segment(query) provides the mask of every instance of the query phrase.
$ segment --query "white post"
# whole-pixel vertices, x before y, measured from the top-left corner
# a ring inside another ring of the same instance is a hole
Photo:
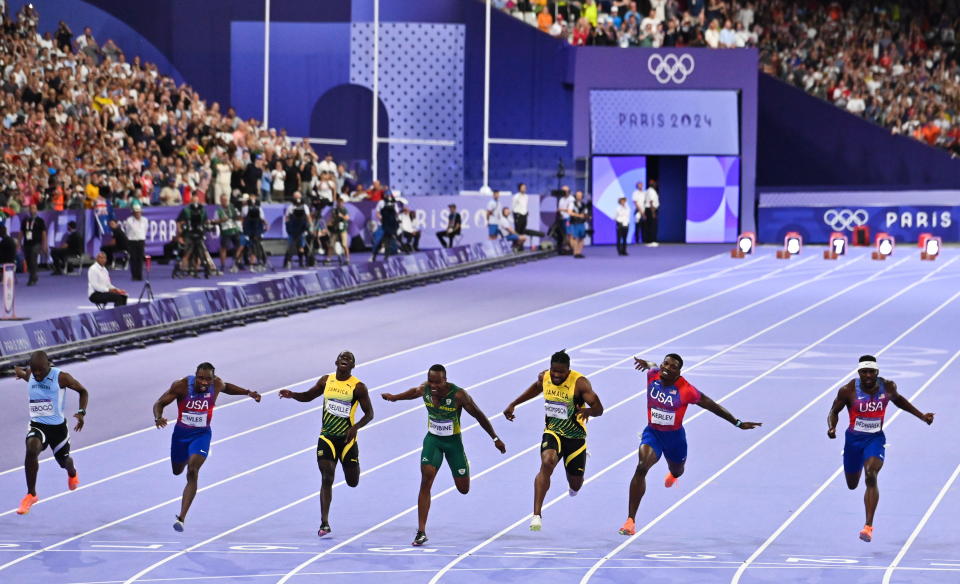
[[[373,35],[373,46],[372,95],[373,99],[372,116],[372,147],[371,160],[372,180],[378,180],[378,151],[379,143],[378,120],[378,102],[379,96],[378,79],[379,57],[378,53],[379,49],[379,0],[373,0],[374,6]]]
[[[482,160],[482,170],[483,178],[482,187],[489,187],[489,113],[490,91],[490,56],[491,34],[491,20],[492,0],[486,0],[485,26],[484,79],[483,118],[483,137]]]
[[[265,12],[264,19],[264,61],[263,84],[263,105],[262,124],[265,129],[269,127],[269,83],[270,61],[270,0],[264,0],[264,8]]]

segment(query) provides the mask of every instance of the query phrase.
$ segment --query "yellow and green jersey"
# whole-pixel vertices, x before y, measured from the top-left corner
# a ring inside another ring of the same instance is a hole
[[[576,403],[575,396],[576,381],[583,375],[571,369],[566,379],[558,385],[553,384],[549,370],[544,372],[542,378],[543,394],[545,402],[546,430],[565,438],[582,439],[586,437],[586,428],[583,422],[576,417],[577,410],[584,405],[581,403]]]
[[[462,407],[458,406],[454,395],[462,389],[452,383],[448,383],[449,391],[435,406],[432,400],[432,390],[428,383],[424,388],[423,398],[428,414],[428,423],[427,428],[429,433],[438,436],[452,436],[460,434],[460,418]]]
[[[346,435],[349,428],[353,425],[358,403],[355,394],[355,388],[360,382],[356,377],[352,376],[343,381],[336,379],[336,372],[327,375],[327,380],[324,387],[324,394],[323,421],[321,435],[341,437]]]

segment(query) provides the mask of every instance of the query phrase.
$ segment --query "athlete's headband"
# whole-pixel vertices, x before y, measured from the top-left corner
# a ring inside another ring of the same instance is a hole
[[[858,370],[869,369],[875,370],[879,370],[878,364],[874,361],[860,361],[858,365]]]

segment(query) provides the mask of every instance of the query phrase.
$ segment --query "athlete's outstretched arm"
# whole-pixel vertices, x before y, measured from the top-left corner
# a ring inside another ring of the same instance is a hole
[[[66,387],[78,392],[79,396],[79,411],[73,415],[77,419],[77,423],[74,429],[76,431],[80,431],[84,424],[84,419],[89,397],[88,391],[84,388],[82,384],[74,378],[68,373],[61,371],[59,375],[58,381],[61,387]]]
[[[229,395],[244,395],[254,399],[258,404],[261,400],[261,396],[258,392],[249,390],[243,388],[228,382],[223,382],[222,392]]]
[[[923,413],[910,403],[908,399],[898,392],[896,385],[893,381],[886,380],[887,392],[893,394],[891,401],[901,409],[905,410],[929,425],[933,423],[935,413]]]
[[[328,375],[323,375],[310,389],[305,392],[293,392],[287,389],[280,390],[278,394],[280,398],[289,398],[301,402],[309,402],[323,394]]]
[[[705,394],[701,393],[700,399],[696,404],[742,429],[746,430],[760,427],[763,423],[755,422],[748,422],[742,421],[735,417],[730,412],[710,398]]]
[[[636,370],[644,371],[648,369],[654,368],[658,367],[657,366],[656,362],[643,359],[638,357],[635,354],[633,357],[634,361],[634,365]]]
[[[593,390],[590,381],[585,377],[581,376],[577,381],[575,391],[587,406],[577,410],[577,416],[585,420],[590,417],[598,417],[603,414],[604,408],[598,396]]]
[[[173,382],[170,388],[163,394],[158,399],[153,406],[153,413],[155,420],[156,428],[163,428],[167,425],[167,421],[163,416],[163,409],[179,397],[186,395],[186,382],[184,378]]]
[[[543,392],[543,388],[542,381],[544,373],[542,371],[538,376],[537,380],[532,384],[519,396],[509,404],[503,412],[504,417],[509,421],[513,421],[515,418],[514,411],[515,407],[535,397]]]
[[[420,385],[399,394],[384,393],[380,396],[385,400],[392,402],[422,398],[424,393],[424,386]]]
[[[493,441],[495,446],[501,453],[505,453],[506,449],[504,444],[498,437],[486,415],[478,407],[471,396],[464,390],[458,393],[458,395],[463,409],[476,419],[479,424],[488,434]]]
[[[356,439],[357,431],[374,419],[374,412],[367,387],[362,382],[357,384],[354,390],[354,394],[364,415],[348,429],[346,437],[348,441]]]
[[[827,434],[830,439],[836,439],[836,427],[839,421],[839,414],[846,406],[848,402],[848,397],[852,387],[851,382],[841,387],[829,411],[827,420],[828,424],[828,429]]]

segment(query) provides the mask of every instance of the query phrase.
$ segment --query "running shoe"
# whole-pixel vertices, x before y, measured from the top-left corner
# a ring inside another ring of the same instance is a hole
[[[71,491],[76,490],[79,484],[79,479],[78,475],[71,477],[68,474],[68,489]]]
[[[173,525],[173,529],[178,532],[183,532],[184,530],[184,522],[178,517],[180,516],[175,516],[176,521]]]
[[[673,476],[671,472],[668,471],[664,481],[664,486],[667,488],[674,486],[678,479],[678,477]]]
[[[540,515],[533,515],[529,527],[530,531],[534,531],[537,532],[541,531],[542,525],[542,519]]]
[[[575,497],[580,492],[571,488],[568,488],[568,493],[570,497]]]
[[[331,533],[331,528],[328,523],[323,523],[320,527],[317,533],[319,537],[323,537]]]
[[[873,526],[865,525],[863,529],[859,533],[859,537],[862,541],[867,542],[871,542],[873,533]]]
[[[619,530],[620,535],[629,536],[635,535],[635,520],[628,518],[624,524]]]
[[[421,546],[425,544],[428,540],[427,536],[426,536],[425,532],[418,530],[414,539],[412,543],[413,546]]]
[[[24,515],[28,513],[33,505],[38,501],[38,497],[35,495],[31,495],[28,493],[23,497],[17,510],[17,514]]]

